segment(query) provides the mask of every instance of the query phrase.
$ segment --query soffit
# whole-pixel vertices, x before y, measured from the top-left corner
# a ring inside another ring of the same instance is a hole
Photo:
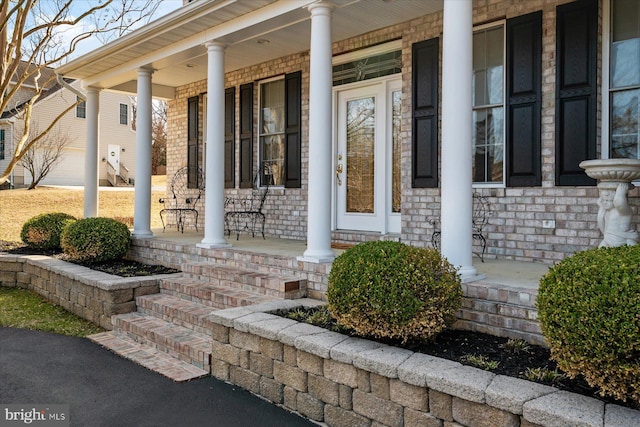
[[[141,67],[153,68],[154,95],[161,96],[155,88],[166,88],[167,97],[171,97],[171,88],[207,78],[207,54],[204,43],[214,39],[227,45],[225,53],[225,72],[231,71],[294,53],[309,51],[310,41],[310,15],[306,7],[312,0],[230,0],[214,1],[198,0],[181,9],[158,20],[118,41],[105,46],[56,70],[67,77],[81,79],[88,85],[108,89],[128,91],[135,90],[136,70]],[[332,19],[332,41],[338,41],[383,28],[442,10],[442,0],[333,0],[334,7]],[[269,43],[257,43],[262,39],[267,39]]]

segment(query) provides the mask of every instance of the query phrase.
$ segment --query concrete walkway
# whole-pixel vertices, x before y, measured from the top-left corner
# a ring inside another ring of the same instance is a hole
[[[219,381],[211,377],[184,383],[177,383],[124,359],[86,339],[12,328],[0,328],[0,404],[70,404],[70,426],[221,426],[311,426],[315,424],[262,400],[239,388]]]

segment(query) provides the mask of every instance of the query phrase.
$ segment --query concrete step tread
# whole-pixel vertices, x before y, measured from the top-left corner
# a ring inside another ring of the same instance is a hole
[[[153,347],[139,343],[133,339],[113,331],[101,333],[88,336],[89,339],[121,356],[134,362],[146,368],[161,374],[177,382],[182,382],[207,376],[210,374],[207,371],[171,356]]]

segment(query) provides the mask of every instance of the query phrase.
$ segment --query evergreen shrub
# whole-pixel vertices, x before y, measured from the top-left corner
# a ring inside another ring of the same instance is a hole
[[[552,357],[563,371],[573,377],[582,374],[590,385],[600,388],[600,393],[625,401],[629,399],[640,403],[640,245],[609,248],[597,248],[577,253],[552,267],[541,280],[537,302],[538,313],[543,333],[550,345]]]
[[[71,224],[64,229],[61,238],[61,243],[64,253],[69,256],[72,260],[79,261],[106,261],[120,259],[125,256],[130,246],[131,238],[130,232],[126,225],[114,219],[110,218],[96,217],[98,218],[87,218],[79,220]]]
[[[38,249],[57,250],[61,248],[60,240],[62,231],[67,224],[76,221],[76,218],[65,213],[44,213],[31,218],[24,223],[21,232],[21,239],[27,246]]]
[[[359,334],[376,338],[398,339],[404,343],[414,340],[432,338],[455,321],[455,313],[460,308],[462,295],[459,277],[455,268],[434,249],[420,248],[389,241],[376,241],[359,244],[347,250],[335,259],[330,274],[327,294],[329,309],[340,325],[353,329]]]

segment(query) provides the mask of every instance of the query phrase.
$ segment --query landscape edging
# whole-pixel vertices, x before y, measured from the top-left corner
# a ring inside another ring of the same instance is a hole
[[[537,427],[577,426],[626,427],[640,421],[640,411],[521,379],[496,374],[448,360],[340,334],[268,313],[276,308],[284,309],[318,305],[320,301],[305,299],[284,302],[280,308],[276,302],[217,311],[208,316],[213,324],[214,338],[212,361],[212,376],[242,387],[274,403],[330,426],[372,425],[378,422],[386,425],[429,426],[455,421],[460,426],[477,427],[490,426]]]
[[[161,275],[138,277],[123,277],[112,275],[44,255],[22,255],[0,254],[0,286],[25,288],[36,292],[52,303],[59,305],[67,310],[108,330],[112,330],[111,315],[137,311],[135,297],[159,292],[159,280],[172,275]]]

